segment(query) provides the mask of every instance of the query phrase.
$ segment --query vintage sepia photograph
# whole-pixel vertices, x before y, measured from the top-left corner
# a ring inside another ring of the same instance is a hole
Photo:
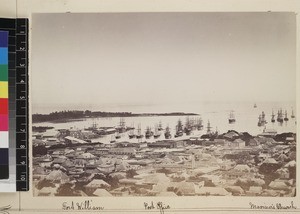
[[[296,197],[296,191],[296,65],[296,13],[278,12],[161,12],[133,13],[45,13],[32,15],[31,74],[30,78],[32,122],[32,189],[34,196],[101,197],[177,196],[276,197]]]

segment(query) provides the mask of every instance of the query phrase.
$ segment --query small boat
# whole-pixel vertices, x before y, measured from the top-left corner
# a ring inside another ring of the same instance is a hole
[[[113,137],[115,136],[111,136],[110,144],[111,143],[115,143],[116,141],[117,140]]]
[[[284,121],[288,121],[289,119],[287,115],[287,111],[285,109],[285,114]]]
[[[121,136],[118,132],[115,137],[116,139],[120,139],[121,137]]]
[[[254,105],[254,108],[257,108],[256,102]]]
[[[227,120],[229,120],[229,124],[235,123],[236,121],[235,116],[233,111],[231,111],[229,115],[229,119]]]
[[[165,135],[165,139],[169,139],[173,136],[171,136],[169,125],[168,127],[167,125],[166,130],[164,134]]]

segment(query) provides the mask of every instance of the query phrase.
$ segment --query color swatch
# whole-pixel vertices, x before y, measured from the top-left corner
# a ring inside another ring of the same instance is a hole
[[[8,104],[9,106],[8,99],[8,87],[9,89],[8,82],[8,32],[4,31],[0,31],[0,179],[9,179],[9,123]]]

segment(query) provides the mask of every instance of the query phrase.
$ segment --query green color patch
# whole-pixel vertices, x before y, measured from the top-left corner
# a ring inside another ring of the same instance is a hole
[[[1,65],[0,63],[0,81],[8,81],[8,65]]]

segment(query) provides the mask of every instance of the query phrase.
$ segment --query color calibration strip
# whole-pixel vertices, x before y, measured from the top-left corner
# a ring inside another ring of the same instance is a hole
[[[15,47],[16,43],[15,34],[15,19],[0,19],[0,31],[4,31],[8,33],[8,117],[9,115],[8,127],[9,133],[8,131],[9,161],[9,178],[0,180],[0,192],[16,192],[16,150],[15,133],[14,128],[16,125],[14,121],[10,118],[16,113],[12,109],[15,98],[14,94],[15,92],[14,87],[11,86],[15,84],[11,80],[15,75]]]
[[[4,31],[0,31],[0,179],[9,179],[9,127],[8,100],[8,32]]]

